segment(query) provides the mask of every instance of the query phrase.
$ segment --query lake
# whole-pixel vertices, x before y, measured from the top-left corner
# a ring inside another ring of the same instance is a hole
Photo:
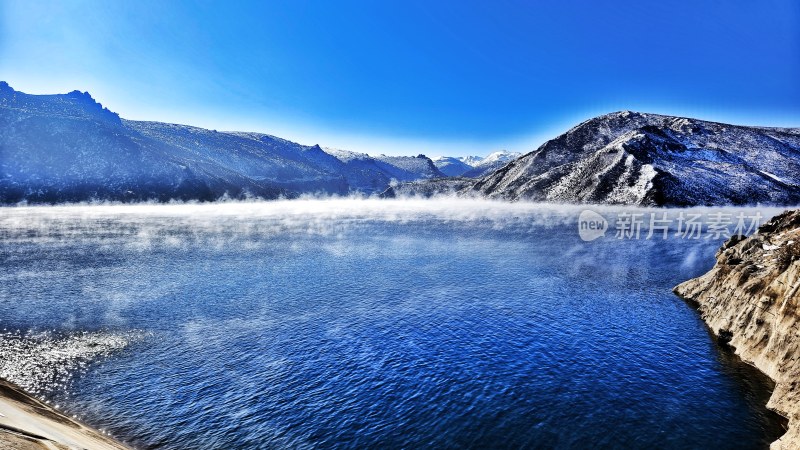
[[[2,208],[0,216],[0,374],[128,444],[144,448],[764,448],[782,433],[782,420],[764,408],[772,387],[770,381],[715,342],[696,310],[670,292],[674,285],[709,270],[722,239],[615,239],[612,233],[588,243],[579,238],[577,220],[582,208],[460,200],[308,200],[182,205],[98,205]],[[611,207],[595,211],[616,215]]]

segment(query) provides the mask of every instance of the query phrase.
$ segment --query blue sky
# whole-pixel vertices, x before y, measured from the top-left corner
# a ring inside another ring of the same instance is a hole
[[[38,94],[87,90],[104,105],[128,118],[178,122],[222,130],[263,131],[300,142],[377,153],[447,155],[483,154],[502,148],[526,152],[585,118],[624,109],[682,115],[743,124],[800,126],[800,3],[795,0],[663,1],[425,1],[198,1],[75,1],[65,2],[0,0],[0,78],[19,90]]]

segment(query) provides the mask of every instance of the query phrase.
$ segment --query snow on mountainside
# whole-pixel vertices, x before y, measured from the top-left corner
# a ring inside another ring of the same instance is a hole
[[[520,199],[551,202],[686,206],[690,205],[761,204],[795,205],[800,203],[800,129],[752,127],[731,125],[686,118],[623,111],[605,115],[586,121],[490,174],[467,185],[458,185],[459,195],[515,200]],[[418,182],[394,187],[387,194],[431,193],[431,189]]]
[[[584,202],[654,205],[767,204],[797,204],[800,200],[800,129],[761,128],[729,125],[692,119],[625,111],[605,115],[586,121],[478,182],[472,187],[473,191],[492,198],[544,200],[558,202]]]
[[[440,156],[432,159],[437,168],[444,174],[451,177],[463,175],[466,172],[474,168],[473,166],[466,163],[461,158]]]
[[[477,156],[467,156],[463,157],[459,157],[458,159],[462,162],[470,166],[470,167],[474,167],[484,159],[483,157]]]
[[[444,177],[446,175],[439,171],[432,160],[424,155],[419,155],[415,157],[405,156],[389,156],[383,155],[375,156],[371,156],[365,153],[361,153],[338,149],[328,148],[324,150],[348,165],[356,161],[372,164],[384,173],[391,179],[398,181],[403,181]]]
[[[337,159],[325,153],[317,146],[305,146],[264,134],[232,132],[219,132],[195,127],[155,122],[145,122],[122,120],[125,127],[157,142],[168,145],[172,158],[179,161],[183,166],[194,167],[207,173],[211,176],[220,176],[227,173],[259,182],[266,182],[287,192],[304,190],[330,192],[346,192],[346,182],[338,171],[341,165]],[[232,184],[236,184],[235,179],[228,179]]]
[[[16,91],[6,82],[0,80],[0,107],[12,109],[22,112],[35,113],[58,118],[87,119],[119,124],[120,120],[119,116],[95,101],[88,92],[73,91],[67,94],[41,95],[31,95]]]
[[[382,155],[373,157],[367,154],[332,148],[324,148],[327,152],[354,170],[363,170],[378,171],[385,179],[388,184],[397,181],[404,181],[444,177],[445,175],[438,170],[431,159],[423,155],[419,155],[415,157],[405,156],[388,156]]]
[[[500,168],[504,165],[520,156],[520,153],[504,151],[498,151],[491,154],[484,158],[475,156],[457,157],[438,157],[433,159],[434,163],[441,172],[448,176],[455,177],[463,176],[470,178],[478,178]]]
[[[502,151],[494,152],[479,161],[475,162],[472,169],[462,174],[463,176],[471,178],[478,178],[488,174],[504,166],[517,158],[522,154],[503,150]]]
[[[441,176],[428,158],[411,158],[413,164],[401,158],[396,161],[370,158],[345,161],[325,152],[318,146],[306,146],[261,133],[223,132],[182,125],[124,120],[98,103],[87,93],[74,92],[54,95],[31,95],[16,91],[6,83],[0,81],[0,203],[15,203],[21,201],[54,203],[67,201],[104,200],[213,200],[226,195],[235,198],[251,196],[270,198],[308,193],[382,192],[395,180],[403,181]]]
[[[612,113],[586,121],[524,156],[499,151],[477,161],[473,158],[439,158],[436,163],[425,156],[374,156],[303,145],[261,133],[221,132],[182,125],[124,120],[95,101],[88,93],[75,92],[55,95],[31,95],[16,91],[0,81],[0,203],[105,200],[213,200],[223,196],[272,198],[310,193],[384,192],[388,195],[447,192],[498,199],[580,203],[607,203],[649,205],[800,204],[800,129],[736,126],[685,118],[629,112]],[[444,177],[462,169],[469,162],[475,166],[453,178]],[[489,172],[481,177],[478,169]]]
[[[433,161],[425,156],[421,154],[415,157],[407,156],[388,156],[382,155],[375,157],[381,167],[389,173],[398,181],[410,181],[420,179],[427,179],[444,177],[445,175],[437,169]]]

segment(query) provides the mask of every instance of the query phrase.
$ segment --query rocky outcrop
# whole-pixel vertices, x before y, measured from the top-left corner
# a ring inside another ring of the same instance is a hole
[[[707,274],[679,285],[675,289],[676,294],[696,304],[704,320],[721,341],[730,345],[743,360],[754,365],[773,379],[776,386],[767,406],[790,420],[787,434],[771,445],[772,449],[800,449],[800,210],[783,213],[762,226],[754,236],[743,239],[733,238],[725,243],[716,255],[717,263]]]
[[[50,406],[29,395],[18,386],[0,378],[0,449],[44,450],[49,449],[123,450],[129,448],[124,445],[80,422],[63,414]]]

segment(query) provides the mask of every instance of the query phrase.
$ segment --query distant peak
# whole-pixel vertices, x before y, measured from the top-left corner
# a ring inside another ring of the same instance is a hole
[[[520,155],[520,153],[507,151],[508,150],[500,150],[491,153],[484,158],[480,161],[486,163],[493,162],[499,160],[505,160],[512,159]]]
[[[493,152],[486,156],[488,157],[497,156],[508,155],[512,153],[507,150],[499,150]]]
[[[88,91],[84,92],[82,92],[78,90],[74,90],[65,95],[68,97],[77,99],[82,100],[95,102],[95,101]]]
[[[607,117],[613,117],[626,118],[639,117],[643,115],[642,113],[636,111],[626,110],[620,110],[622,111],[618,111],[610,113],[605,115]]]
[[[0,81],[0,91],[13,91],[13,90],[8,83],[4,81]]]

